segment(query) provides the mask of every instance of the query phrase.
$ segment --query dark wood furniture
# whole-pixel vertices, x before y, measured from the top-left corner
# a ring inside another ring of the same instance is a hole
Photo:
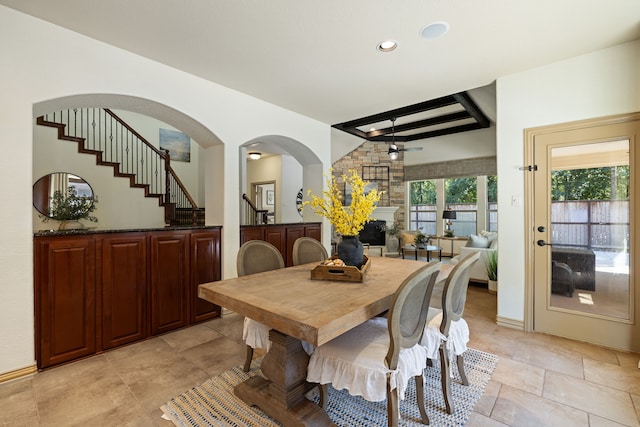
[[[559,247],[554,246],[552,249],[552,261],[565,264],[571,269],[573,285],[576,289],[582,289],[595,291],[595,254],[592,250],[579,248]]]
[[[405,256],[408,255],[413,254],[416,261],[418,258],[418,253],[421,252],[426,254],[427,262],[431,261],[431,252],[438,252],[438,257],[440,262],[442,259],[442,248],[438,246],[426,245],[419,245],[408,245],[400,248],[402,258],[405,259]]]
[[[220,307],[197,297],[197,285],[221,279],[220,227],[203,227],[192,229],[164,229],[151,231],[111,232],[82,232],[40,233],[34,239],[34,252],[36,359],[39,370],[140,340],[197,322],[220,316]]]
[[[287,267],[293,266],[293,245],[296,239],[300,237],[311,237],[321,242],[321,223],[295,223],[293,224],[278,224],[256,225],[248,225],[240,227],[240,245],[250,240],[261,240],[269,242],[277,248],[281,253]]]
[[[267,380],[258,375],[235,387],[235,394],[249,405],[256,405],[286,426],[322,426],[333,425],[325,411],[319,406],[305,398],[304,394],[312,386],[306,382],[306,369],[309,357],[302,348],[301,339],[316,346],[327,342],[382,312],[389,309],[394,294],[406,277],[426,264],[422,262],[389,258],[376,257],[363,283],[310,279],[310,273],[313,263],[199,285],[199,297],[270,326],[271,348],[262,361],[261,369]]]

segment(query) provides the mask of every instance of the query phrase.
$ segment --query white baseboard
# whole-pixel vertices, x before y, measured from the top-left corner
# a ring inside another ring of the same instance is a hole
[[[497,325],[510,328],[524,331],[524,321],[498,316],[496,316],[496,321]]]

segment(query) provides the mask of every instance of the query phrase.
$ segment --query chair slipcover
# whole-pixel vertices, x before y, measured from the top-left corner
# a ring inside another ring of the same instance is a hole
[[[446,409],[449,414],[453,413],[450,379],[452,375],[450,367],[450,357],[456,359],[459,373],[463,384],[468,385],[468,380],[464,371],[464,362],[463,355],[466,350],[469,339],[469,326],[462,317],[465,307],[470,271],[480,257],[480,253],[477,252],[459,261],[450,272],[443,289],[442,298],[442,309],[429,308],[430,317],[420,343],[426,348],[428,359],[440,359],[442,388]]]
[[[398,397],[403,400],[409,379],[413,376],[416,380],[417,400],[423,423],[428,424],[428,417],[424,408],[423,371],[426,367],[426,349],[420,345],[420,339],[426,326],[429,303],[440,265],[438,262],[432,262],[413,273],[403,282],[394,296],[388,318],[376,317],[316,348],[310,359],[307,372],[307,381],[321,384],[321,404],[326,405],[326,384],[332,384],[335,389],[346,389],[352,395],[360,396],[369,401],[387,401],[389,425],[395,427],[398,423]]]
[[[462,354],[468,349],[467,344],[469,341],[469,327],[466,321],[462,318],[456,321],[451,322],[449,337],[444,336],[440,331],[440,327],[443,315],[442,310],[430,306],[429,313],[429,317],[425,331],[421,343],[427,351],[427,356],[429,359],[438,360],[438,351],[441,340],[446,342],[447,349],[449,354],[457,356]]]
[[[389,339],[387,319],[378,317],[370,320],[327,343],[316,348],[309,362],[307,377],[307,381],[322,384],[331,383],[335,389],[347,389],[351,395],[360,396],[369,401],[385,401],[386,394],[387,375],[390,375],[390,384],[392,389],[397,387],[400,399],[404,399],[407,385],[410,378],[422,374],[422,370],[426,367],[426,350],[423,346],[417,345],[411,348],[401,350],[397,370],[390,370],[385,363],[385,356],[389,348]]]

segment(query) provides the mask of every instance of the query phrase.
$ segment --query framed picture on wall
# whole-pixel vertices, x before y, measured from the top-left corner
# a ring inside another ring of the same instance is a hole
[[[274,204],[274,190],[266,190],[266,202],[265,204],[269,206],[273,206]]]
[[[172,161],[190,162],[190,137],[182,132],[159,128],[159,145],[161,150],[168,150]]]

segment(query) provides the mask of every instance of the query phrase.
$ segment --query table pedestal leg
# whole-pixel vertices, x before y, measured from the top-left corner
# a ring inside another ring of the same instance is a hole
[[[271,348],[262,361],[261,370],[268,380],[258,376],[253,377],[235,387],[234,393],[248,405],[256,405],[268,414],[279,421],[285,426],[335,426],[321,407],[305,398],[304,394],[313,387],[306,381],[306,374],[309,357],[303,350],[300,340],[283,334],[274,330],[270,331]]]

